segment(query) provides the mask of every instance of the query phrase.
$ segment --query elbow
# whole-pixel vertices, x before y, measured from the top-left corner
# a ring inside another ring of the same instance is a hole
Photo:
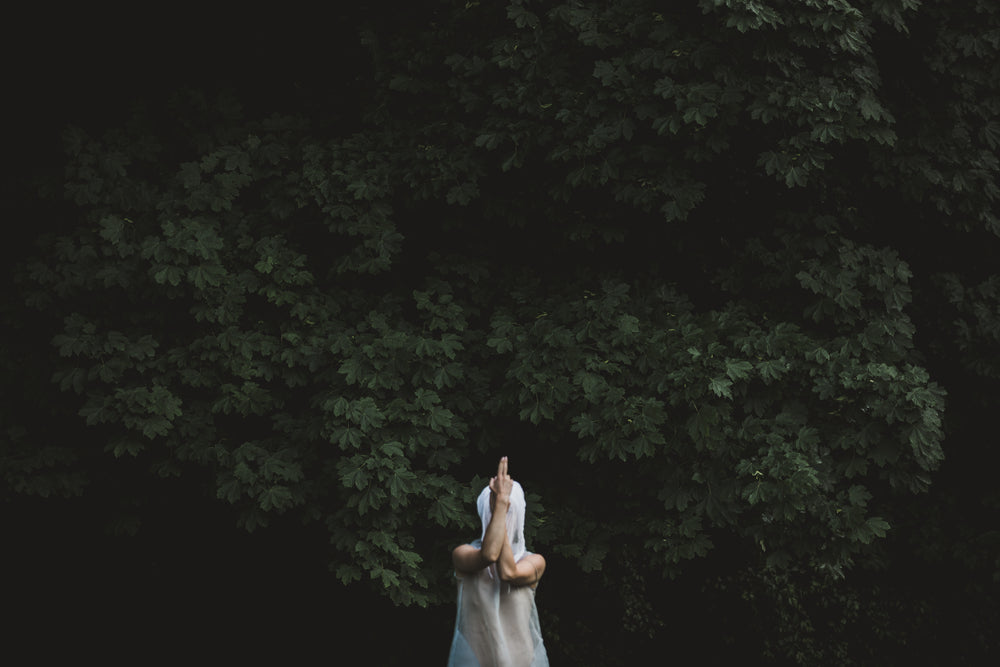
[[[498,561],[500,553],[500,549],[497,549],[495,554],[493,549],[489,549],[483,548],[480,552],[482,558],[484,562],[488,564],[492,564]]]

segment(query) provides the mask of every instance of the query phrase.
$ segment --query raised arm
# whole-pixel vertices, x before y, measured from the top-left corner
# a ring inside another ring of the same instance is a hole
[[[528,554],[519,561],[515,562],[513,555],[513,550],[504,526],[504,530],[499,533],[498,539],[502,545],[496,561],[499,574],[501,579],[517,586],[533,586],[539,581],[545,569],[545,560],[540,554]],[[506,496],[509,504],[509,496],[513,486],[513,481],[509,474],[507,457],[504,457],[501,462],[497,478],[506,487]],[[501,510],[496,510],[493,515],[494,520]],[[486,541],[484,540],[484,553],[486,550]],[[502,511],[506,512],[506,505]]]
[[[491,520],[486,530],[482,544],[483,559],[490,563],[496,562],[500,557],[504,545],[507,541],[506,522],[506,516],[510,501],[510,495],[514,484],[508,473],[508,462],[507,457],[502,457],[498,465],[497,475],[489,481],[489,487],[492,493]]]
[[[490,480],[489,484],[492,494],[492,515],[484,536],[481,549],[466,544],[456,547],[452,553],[455,569],[460,572],[476,572],[499,560],[503,545],[507,542],[506,531],[506,516],[513,484],[507,472],[507,457],[503,457],[498,464],[497,475]]]

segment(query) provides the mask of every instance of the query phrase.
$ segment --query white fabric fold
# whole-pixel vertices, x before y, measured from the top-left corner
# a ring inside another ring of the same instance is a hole
[[[542,638],[535,600],[535,590],[530,587],[513,587],[500,581],[495,563],[475,574],[456,574],[458,586],[458,606],[455,630],[448,663],[449,667],[548,667],[547,655]],[[524,526],[526,506],[525,495],[520,485],[515,481],[506,517],[507,536],[516,562],[528,554],[524,538]],[[471,544],[479,549],[492,516],[490,508],[490,491],[487,486],[477,498],[477,507],[482,523],[481,537]]]

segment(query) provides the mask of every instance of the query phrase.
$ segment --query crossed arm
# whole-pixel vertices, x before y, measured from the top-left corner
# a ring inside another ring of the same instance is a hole
[[[513,558],[513,554],[506,531],[506,517],[513,481],[509,475],[507,458],[503,457],[498,465],[497,476],[491,479],[489,484],[495,505],[483,539],[481,549],[467,544],[456,547],[452,553],[455,570],[462,573],[475,573],[495,562],[501,579],[517,586],[533,586],[539,581],[545,569],[545,560],[540,554],[529,554],[516,563]]]

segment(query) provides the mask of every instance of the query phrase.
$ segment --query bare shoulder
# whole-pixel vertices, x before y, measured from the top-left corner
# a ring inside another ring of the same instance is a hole
[[[546,560],[541,554],[533,553],[523,557],[522,562],[526,571],[530,566],[531,570],[530,576],[531,586],[536,586],[544,573],[546,568]]]
[[[546,560],[541,554],[533,553],[526,556],[525,559],[529,559],[532,564],[538,572],[540,577],[546,566]]]
[[[456,571],[466,573],[474,573],[479,571],[487,565],[483,560],[480,549],[470,544],[463,544],[454,548],[452,552],[453,563]]]

